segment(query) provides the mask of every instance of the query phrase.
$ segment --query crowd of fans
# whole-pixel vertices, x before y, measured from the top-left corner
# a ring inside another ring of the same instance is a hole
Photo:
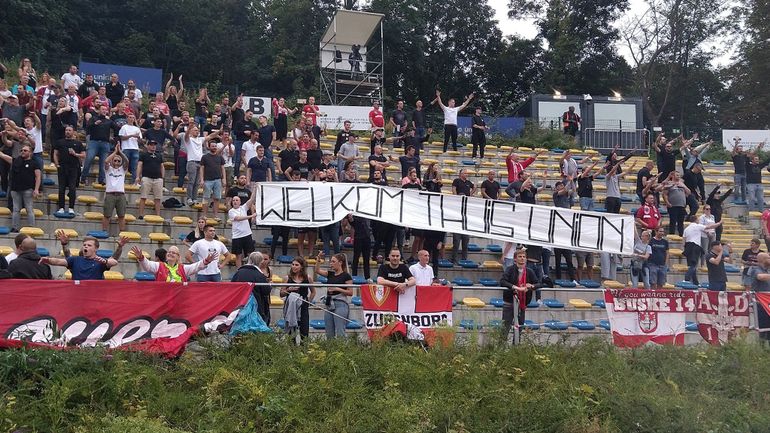
[[[137,248],[131,249],[143,269],[156,275],[159,281],[221,281],[221,268],[232,253],[239,269],[232,280],[268,283],[273,277],[268,263],[278,250],[286,257],[290,236],[296,236],[298,253],[285,282],[307,285],[282,287],[281,296],[294,294],[299,335],[307,335],[307,306],[316,296],[305,257],[317,257],[313,274],[331,285],[326,294],[327,334],[343,335],[350,285],[361,269],[364,279],[391,286],[400,293],[438,281],[438,260],[443,256],[447,233],[431,230],[416,230],[351,215],[339,222],[315,229],[273,226],[270,255],[255,251],[253,231],[255,184],[268,181],[305,182],[360,182],[438,192],[451,183],[452,194],[500,199],[503,190],[511,200],[531,204],[547,186],[547,172],[537,173],[529,168],[539,153],[521,161],[513,149],[506,158],[507,184],[504,190],[493,169],[479,185],[470,180],[467,169],[461,169],[455,179],[444,180],[439,165],[422,160],[420,155],[434,130],[427,123],[422,100],[407,114],[403,100],[387,116],[375,101],[369,114],[371,136],[366,147],[347,121],[337,135],[333,151],[322,151],[319,109],[311,95],[303,107],[290,108],[282,97],[274,100],[271,120],[244,109],[243,96],[212,101],[204,87],[188,105],[182,77],[171,74],[163,90],[147,96],[129,79],[124,85],[116,73],[102,86],[88,73],[82,79],[75,65],[58,78],[46,72],[38,76],[27,58],[18,69],[19,82],[11,86],[0,78],[1,139],[0,176],[12,210],[12,232],[18,232],[22,209],[27,208],[28,225],[35,226],[33,202],[40,194],[44,164],[51,164],[58,173],[58,218],[74,217],[78,188],[91,182],[91,166],[98,155],[97,182],[105,187],[103,228],[107,230],[114,215],[121,230],[125,228],[127,182],[140,187],[139,219],[143,218],[147,199],[152,197],[156,215],[165,197],[166,155],[172,158],[178,188],[186,185],[186,206],[201,207],[196,227],[184,241],[188,249],[183,258],[179,248],[159,249],[151,261]],[[586,158],[579,163],[567,149],[559,162],[559,180],[551,187],[553,206],[594,211],[593,182],[603,180],[606,189],[605,212],[621,213],[620,180],[636,172],[636,194],[640,203],[635,215],[637,235],[630,267],[631,284],[660,289],[667,281],[669,246],[666,234],[682,236],[688,268],[685,279],[698,285],[697,267],[706,262],[711,290],[725,290],[725,262],[731,261],[731,246],[721,244],[722,205],[734,190],[721,191],[719,185],[706,195],[701,156],[713,142],[699,143],[699,137],[668,139],[661,133],[652,144],[658,160],[635,172],[636,164],[623,167],[633,153],[620,158],[615,149],[603,161]],[[505,291],[503,317],[507,329],[512,325],[514,298],[518,298],[522,324],[527,303],[540,297],[536,289],[551,284],[550,258],[555,257],[554,278],[560,280],[564,261],[567,280],[594,280],[594,254],[560,248],[506,244],[503,251],[504,274],[499,284],[512,290]],[[99,240],[87,236],[78,255],[71,256],[64,247],[64,258],[38,257],[34,239],[19,234],[15,253],[6,258],[8,275],[18,278],[51,278],[49,265],[69,267],[74,279],[97,279],[116,264],[126,240],[120,239],[113,258],[98,257]],[[737,141],[733,154],[736,199],[748,201],[749,210],[764,210],[761,174],[770,161],[760,161],[755,149],[745,153]],[[770,281],[769,260],[756,241],[743,255],[745,287],[759,287]],[[432,102],[444,113],[444,153],[450,144],[457,150],[457,116],[475,98],[472,93],[458,107],[454,99],[443,100],[439,90]],[[474,107],[471,156],[484,158],[487,129],[480,107]],[[215,227],[206,223],[209,216],[220,222],[220,201],[225,200],[232,227],[230,251],[217,237]],[[600,253],[601,279],[616,281],[620,255]],[[468,235],[452,234],[451,262],[468,260]],[[257,293],[263,316],[269,322],[269,289]],[[763,234],[770,249],[770,212],[764,211]],[[353,243],[352,261],[340,252],[342,243]],[[376,279],[371,279],[370,258],[379,263]],[[403,155],[388,154],[387,147],[404,148]],[[368,177],[359,180],[359,167],[368,167]],[[393,165],[401,169],[396,179],[389,178]],[[669,220],[667,227],[660,212],[665,206]],[[319,252],[314,251],[319,236],[324,245]],[[326,270],[321,268],[322,258],[330,256]],[[676,168],[677,155],[681,155],[681,171]],[[49,151],[50,161],[44,161],[43,150]],[[69,240],[61,233],[62,247]],[[386,137],[385,126],[393,133]]]

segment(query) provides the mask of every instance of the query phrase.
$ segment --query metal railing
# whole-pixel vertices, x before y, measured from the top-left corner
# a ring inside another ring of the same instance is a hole
[[[585,147],[594,149],[600,151],[613,149],[618,144],[620,153],[649,148],[650,142],[650,132],[646,129],[623,130],[617,129],[613,130],[594,128],[585,128],[582,132],[582,142]]]

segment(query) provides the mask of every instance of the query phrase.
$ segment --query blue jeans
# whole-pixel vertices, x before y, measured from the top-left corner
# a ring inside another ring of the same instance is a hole
[[[99,169],[98,182],[104,185],[105,179],[104,162],[109,154],[110,146],[109,142],[97,140],[89,140],[88,145],[87,153],[81,176],[81,181],[85,182],[86,177],[90,174],[91,165],[94,159],[98,155],[99,157]]]
[[[267,159],[271,172],[271,177],[272,181],[277,181],[275,167],[274,159],[273,155],[272,146],[265,149],[265,156]],[[338,172],[339,174],[339,170],[338,168]]]
[[[139,159],[139,149],[130,149],[128,150],[122,150],[128,159],[128,170],[132,176],[132,182],[136,183],[136,171]]]
[[[336,337],[345,337],[345,332],[347,321],[341,317],[337,317],[328,312],[324,312],[325,332],[327,339],[332,339]],[[335,307],[334,314],[347,318],[349,317],[349,306],[347,302],[335,299],[331,301],[334,302]]]
[[[579,200],[581,210],[588,211],[593,211],[594,209],[594,199],[589,197],[580,197]]]
[[[638,283],[640,280],[640,276],[643,283],[645,289],[650,289],[650,275],[649,270],[646,265],[641,268],[641,275],[634,273],[633,268],[630,273],[631,277],[632,288],[637,288]]]
[[[333,249],[333,251],[335,254],[340,252],[339,229],[341,223],[337,222],[321,228],[321,236],[323,244],[323,250],[325,255],[329,256],[329,243],[331,242]]]
[[[211,275],[198,274],[197,277],[197,281],[200,282],[221,282],[221,274],[209,274]]]
[[[746,177],[745,174],[734,174],[734,186],[735,190],[734,195],[734,202],[739,200],[744,202],[746,201],[747,189]]]
[[[415,129],[417,138],[421,139],[425,137],[426,128],[424,127],[416,127]]]
[[[712,291],[726,291],[726,282],[722,281],[718,282],[713,282],[709,281],[709,290]]]
[[[240,174],[241,170],[241,157],[242,149],[244,141],[239,140],[235,140],[234,143],[235,154],[233,155],[234,173],[235,178]]]
[[[747,184],[747,189],[748,211],[762,211],[764,206],[764,193],[763,189],[762,184]]]
[[[35,226],[35,218],[33,204],[33,189],[21,191],[11,191],[10,194],[12,198],[13,205],[12,220],[12,227],[17,229],[20,228],[20,212],[22,207],[26,208],[27,214],[28,226],[33,227]]]
[[[38,163],[42,173],[43,171],[44,164],[43,153],[41,152],[39,153],[34,153],[33,155],[33,159]]]
[[[194,116],[194,122],[198,125],[201,132],[206,125],[207,123],[207,120],[205,116]]]

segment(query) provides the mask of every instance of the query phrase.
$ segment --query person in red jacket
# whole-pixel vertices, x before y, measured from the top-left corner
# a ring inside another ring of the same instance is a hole
[[[535,161],[536,157],[543,153],[542,150],[537,152],[536,155],[528,158],[522,162],[519,162],[518,156],[515,152],[516,149],[512,148],[507,157],[506,158],[506,164],[508,175],[508,182],[512,183],[519,180],[519,173],[525,169]]]
[[[655,230],[659,227],[661,216],[655,200],[655,195],[650,193],[646,195],[645,202],[637,211],[635,216],[637,225],[638,225],[644,230]]]
[[[179,249],[175,246],[170,247],[167,252],[166,258],[166,262],[159,261],[157,262],[145,259],[142,250],[135,245],[131,249],[143,270],[155,274],[156,281],[171,282],[187,282],[192,275],[205,268],[212,262],[216,260],[219,254],[215,252],[211,253],[204,259],[195,263],[187,265],[181,264],[179,260],[181,255]]]

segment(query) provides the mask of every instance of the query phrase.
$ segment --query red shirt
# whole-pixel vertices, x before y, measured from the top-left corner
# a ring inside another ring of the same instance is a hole
[[[384,127],[384,119],[382,111],[378,109],[372,109],[369,114],[369,117],[370,121],[375,127],[380,128]]]
[[[635,217],[642,220],[647,225],[647,229],[657,229],[661,220],[661,216],[657,207],[644,204],[637,211]]]
[[[765,233],[769,235],[770,235],[770,209],[767,209],[762,213],[761,220],[765,226],[766,231]]]
[[[519,173],[535,161],[535,157],[528,158],[523,162],[513,162],[513,155],[511,155],[506,158],[506,163],[508,174],[508,182],[511,183],[518,180]]]
[[[320,108],[316,105],[305,105],[302,110],[304,117],[312,119],[312,124],[315,126],[317,123],[317,114]]]
[[[169,107],[168,107],[167,103],[163,102],[157,102],[157,100],[155,105],[160,111],[163,115],[168,116],[170,113]]]

